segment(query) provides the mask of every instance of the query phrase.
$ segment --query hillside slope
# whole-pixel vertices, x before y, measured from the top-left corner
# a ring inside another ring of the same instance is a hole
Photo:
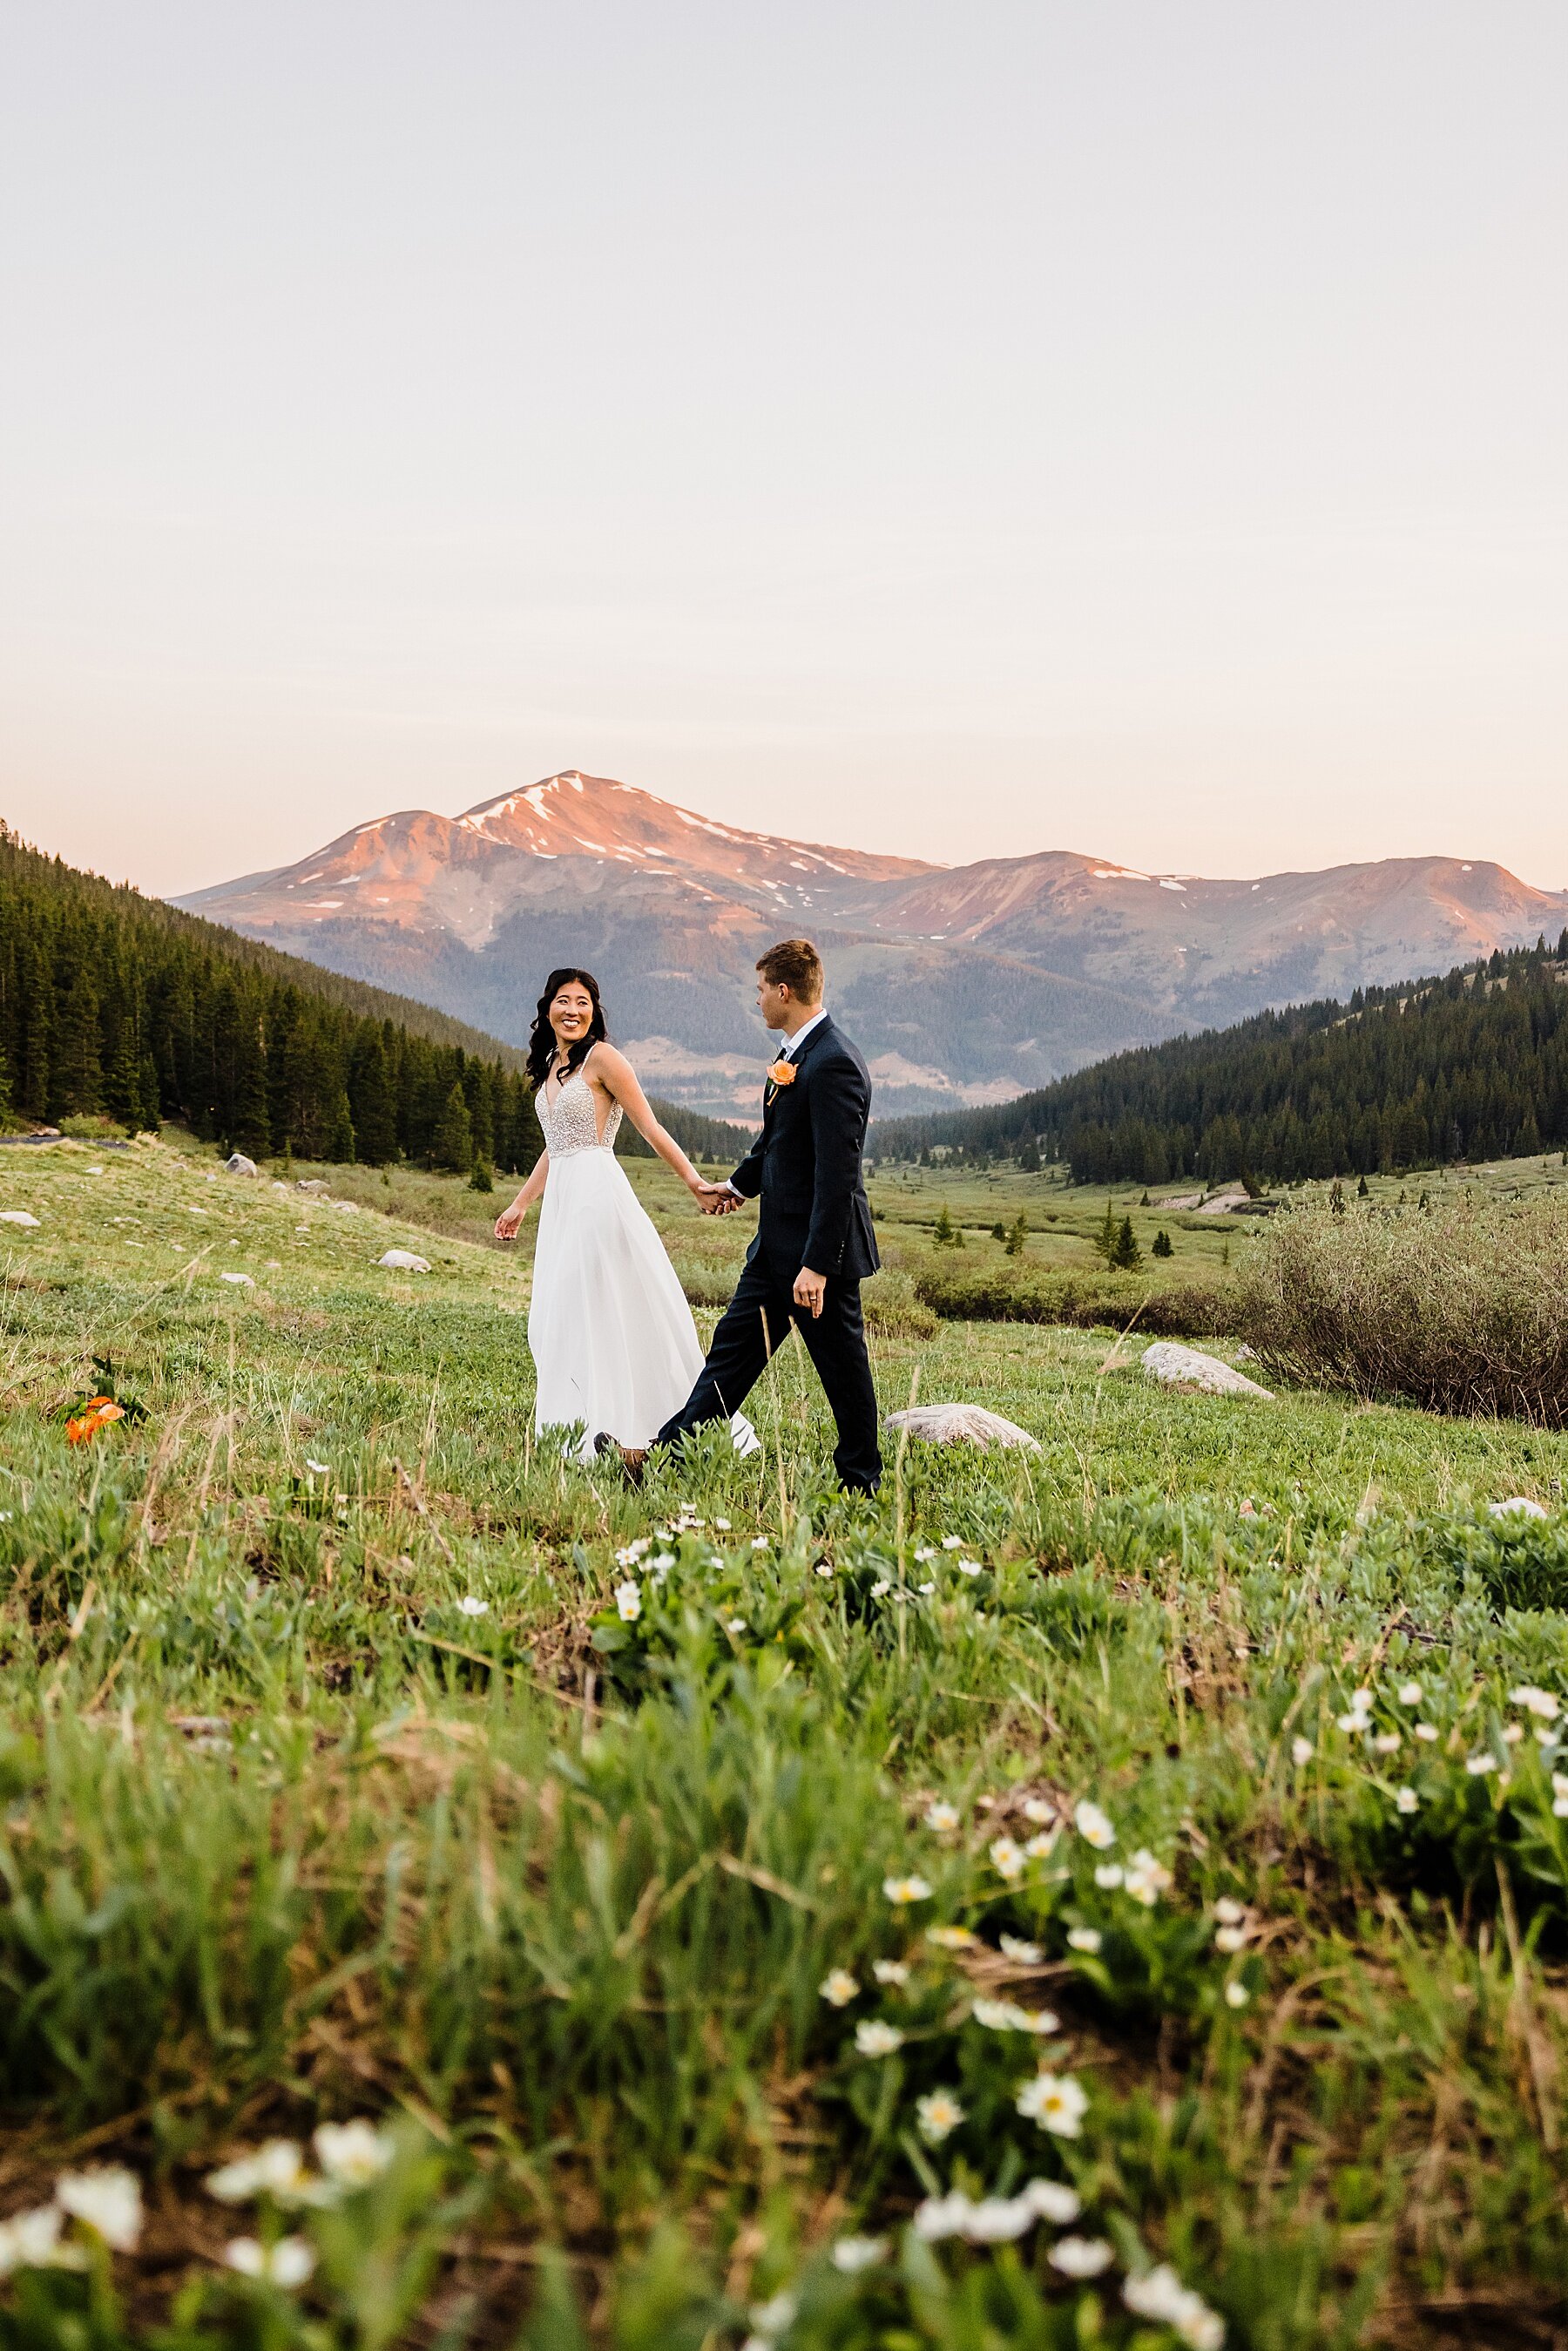
[[[0,827],[0,1113],[39,1123],[103,1113],[135,1127],[174,1118],[253,1154],[290,1147],[304,1155],[381,1162],[400,1155],[466,1165],[461,1151],[512,1167],[530,1165],[541,1144],[520,1051],[432,1008],[346,977],[41,854]],[[711,1154],[743,1147],[745,1137],[673,1111],[669,1114],[688,1148]]]

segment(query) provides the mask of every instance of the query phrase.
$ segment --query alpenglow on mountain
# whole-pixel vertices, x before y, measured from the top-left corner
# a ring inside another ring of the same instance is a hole
[[[348,976],[419,998],[507,1040],[524,1041],[543,977],[554,965],[580,962],[600,979],[612,1027],[653,1092],[718,1116],[753,1115],[766,1041],[751,1008],[754,957],[777,936],[807,931],[829,956],[832,1006],[868,1055],[881,1116],[1001,1101],[1127,1048],[1282,1005],[1430,972],[1561,932],[1568,894],[1532,888],[1493,863],[1427,856],[1231,882],[1140,872],[1105,859],[1059,851],[945,867],[726,827],[628,784],[567,770],[451,817],[407,810],[358,826],[305,859],[184,897],[177,903]]]

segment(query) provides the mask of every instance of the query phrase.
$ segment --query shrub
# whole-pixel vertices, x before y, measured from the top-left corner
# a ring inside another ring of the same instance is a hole
[[[1439,1412],[1522,1417],[1551,1427],[1568,1425],[1568,1198],[1548,1192],[1521,1202],[1483,1202],[1469,1197],[1426,1211],[1301,1207],[1279,1215],[1248,1257],[1236,1285],[1239,1328],[1272,1368],[1301,1378],[1340,1384],[1366,1398],[1400,1398]]]
[[[1127,1273],[1060,1272],[1007,1259],[971,1267],[948,1261],[919,1265],[912,1285],[920,1299],[944,1319],[1124,1327],[1137,1316],[1137,1328],[1152,1336],[1184,1337],[1231,1333],[1236,1329],[1234,1301],[1229,1285],[1174,1281],[1158,1287]]]

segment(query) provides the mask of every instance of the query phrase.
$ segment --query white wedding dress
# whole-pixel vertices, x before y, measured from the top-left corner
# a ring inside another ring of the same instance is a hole
[[[613,1151],[622,1111],[612,1103],[601,1134],[595,1093],[580,1071],[558,1087],[553,1103],[542,1087],[535,1100],[550,1161],[539,1217],[527,1334],[537,1374],[536,1430],[583,1426],[582,1458],[591,1458],[595,1434],[607,1432],[628,1447],[643,1447],[686,1401],[705,1361],[691,1311],[668,1253]],[[760,1443],[744,1415],[735,1415],[731,1426],[737,1451],[755,1452]]]

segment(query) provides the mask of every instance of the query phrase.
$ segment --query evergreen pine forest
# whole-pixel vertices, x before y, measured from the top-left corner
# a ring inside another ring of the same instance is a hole
[[[877,1134],[880,1148],[899,1156],[943,1144],[973,1152],[1065,1159],[1077,1184],[1221,1182],[1246,1171],[1265,1181],[1295,1181],[1518,1156],[1568,1144],[1568,931],[1555,946],[1494,953],[1489,960],[1398,987],[1357,989],[1346,1003],[1329,1001],[1263,1013],[1233,1028],[1127,1052],[992,1109],[888,1123]]]

